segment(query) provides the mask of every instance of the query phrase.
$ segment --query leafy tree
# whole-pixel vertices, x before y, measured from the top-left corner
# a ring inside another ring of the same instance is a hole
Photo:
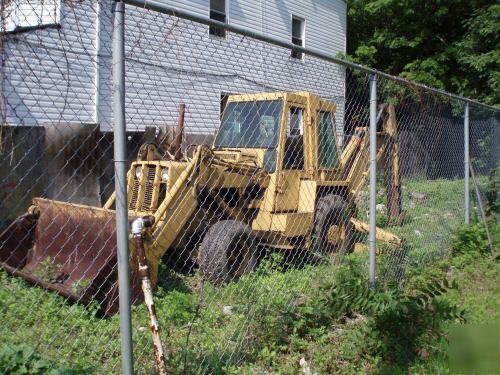
[[[464,72],[464,79],[463,83],[459,80],[453,83],[460,91],[469,96],[474,97],[489,103],[498,105],[500,102],[500,4],[496,3],[477,10],[471,18],[465,21],[465,25],[467,30],[465,35],[461,40],[456,43],[457,49],[457,60]]]
[[[500,5],[494,0],[348,0],[348,54],[355,60],[389,73],[411,79],[419,82],[474,98],[493,105],[500,105],[500,16]]]

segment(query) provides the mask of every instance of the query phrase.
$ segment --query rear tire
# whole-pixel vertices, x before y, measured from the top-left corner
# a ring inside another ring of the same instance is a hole
[[[314,224],[312,234],[312,250],[314,254],[321,255],[326,255],[334,253],[349,253],[353,251],[354,243],[354,227],[350,220],[352,215],[348,204],[343,197],[333,194],[329,194],[318,199],[315,214]]]
[[[256,244],[256,238],[251,229],[246,223],[232,220],[223,220],[212,225],[205,235],[199,248],[198,259],[200,268],[203,275],[206,279],[216,284],[219,284],[230,281],[235,280],[254,269],[258,260],[258,254]]]

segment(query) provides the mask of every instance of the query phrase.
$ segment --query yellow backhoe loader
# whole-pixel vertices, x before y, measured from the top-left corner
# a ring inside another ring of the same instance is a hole
[[[144,239],[144,251],[154,285],[157,280],[159,263],[164,254],[179,249],[189,249],[191,258],[195,259],[204,277],[215,284],[238,278],[255,267],[261,249],[296,250],[322,254],[353,251],[355,229],[366,232],[367,226],[355,218],[355,199],[367,179],[369,162],[369,129],[365,126],[356,128],[355,133],[340,154],[335,133],[335,105],[310,92],[230,95],[223,115],[220,128],[211,147],[198,145],[191,158],[161,157],[154,144],[144,144],[128,172],[128,206],[130,219],[149,216],[151,224]],[[57,292],[75,301],[86,303],[97,299],[106,315],[114,313],[118,309],[117,271],[114,210],[115,198],[113,194],[102,208],[92,207],[36,198],[27,213],[16,220],[0,235],[0,264],[10,274],[20,276],[32,283]],[[384,128],[396,125],[390,114],[381,116],[378,128],[378,159],[384,154],[387,136],[395,133]],[[140,295],[134,242],[130,239],[133,300]],[[378,229],[377,238],[400,245],[400,238]]]

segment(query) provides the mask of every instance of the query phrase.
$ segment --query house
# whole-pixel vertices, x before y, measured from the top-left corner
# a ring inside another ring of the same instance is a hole
[[[128,129],[142,130],[150,126],[175,125],[179,103],[186,103],[186,129],[193,133],[213,134],[219,123],[222,98],[231,93],[283,90],[298,91],[309,90],[338,103],[337,132],[340,137],[343,130],[344,68],[317,59],[209,26],[126,5],[126,117]],[[4,99],[1,106],[1,121],[9,125],[35,126],[63,122],[97,123],[102,131],[112,130],[112,12],[112,0],[14,0],[4,4],[2,18],[1,85]],[[282,41],[289,42],[331,55],[346,52],[346,2],[342,0],[159,0],[167,5],[264,34]]]

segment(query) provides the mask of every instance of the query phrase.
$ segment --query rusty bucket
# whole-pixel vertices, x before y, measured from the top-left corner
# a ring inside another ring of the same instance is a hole
[[[98,301],[104,314],[111,315],[118,311],[118,292],[115,211],[49,200],[35,197],[29,211],[14,221],[0,236],[0,266],[11,275],[20,276],[30,283],[54,291],[73,301],[87,304],[94,300]],[[131,278],[133,282],[132,303],[141,295],[134,273]]]

